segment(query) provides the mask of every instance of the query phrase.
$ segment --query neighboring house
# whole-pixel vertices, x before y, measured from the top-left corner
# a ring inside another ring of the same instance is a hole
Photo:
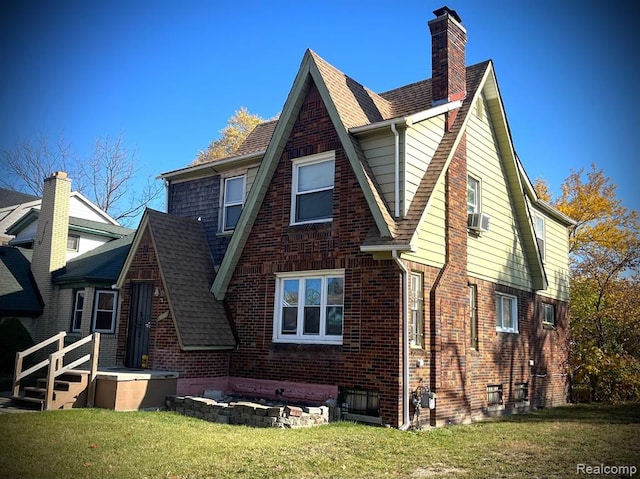
[[[69,342],[95,331],[105,332],[101,346],[101,360],[103,364],[115,364],[116,337],[115,333],[118,293],[110,288],[117,278],[133,237],[133,230],[122,227],[78,193],[70,190],[71,182],[62,171],[46,179],[42,200],[38,200],[38,210],[32,204],[22,210],[23,215],[6,230],[15,237],[7,245],[0,247],[0,321],[13,316],[20,319],[37,343],[61,331],[67,331]]]
[[[12,239],[12,236],[6,234],[7,227],[13,223],[17,218],[23,214],[24,204],[38,204],[40,199],[35,196],[4,188],[0,188],[0,245]]]
[[[117,363],[179,372],[179,394],[200,394],[211,389],[259,396],[314,401],[337,398],[349,417],[406,428],[414,412],[413,392],[432,407],[421,414],[433,425],[467,421],[490,414],[565,403],[569,287],[567,227],[574,222],[538,198],[516,154],[492,61],[465,66],[466,32],[457,14],[444,6],[429,23],[432,37],[432,78],[377,94],[334,68],[315,53],[306,51],[279,119],[257,126],[234,156],[161,174],[168,185],[168,213],[146,210],[116,285],[122,296],[118,334]]]

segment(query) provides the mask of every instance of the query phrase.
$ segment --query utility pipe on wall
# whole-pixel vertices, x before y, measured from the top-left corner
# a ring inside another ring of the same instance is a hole
[[[396,249],[392,250],[392,257],[401,271],[402,279],[402,304],[403,326],[402,330],[403,340],[402,339],[403,347],[402,382],[403,400],[403,423],[400,427],[401,430],[406,430],[410,427],[409,400],[409,309],[409,300],[408,296],[409,284],[409,271],[399,257]]]

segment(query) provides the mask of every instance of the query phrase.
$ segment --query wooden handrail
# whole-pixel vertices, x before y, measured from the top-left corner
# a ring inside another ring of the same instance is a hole
[[[64,348],[64,338],[67,332],[61,332],[24,351],[17,353],[13,386],[13,395],[18,397],[21,379],[48,365],[44,410],[50,409],[53,401],[53,394],[55,378],[86,362],[91,361],[88,390],[87,406],[93,407],[95,395],[95,381],[97,370],[99,351],[100,333],[95,332],[69,345]],[[23,358],[57,341],[58,349],[49,355],[49,357],[29,369],[22,371]],[[85,355],[64,366],[64,356],[70,352],[88,343],[93,343],[91,353]]]

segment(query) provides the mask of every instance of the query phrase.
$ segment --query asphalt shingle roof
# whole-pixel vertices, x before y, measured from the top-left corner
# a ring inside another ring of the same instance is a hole
[[[0,208],[16,205],[33,201],[40,199],[36,196],[4,188],[0,188]]]
[[[0,316],[14,315],[22,317],[37,317],[42,313],[43,302],[30,269],[30,251],[26,251],[19,248],[0,246]]]
[[[220,348],[230,348],[235,346],[235,339],[223,303],[216,300],[210,290],[215,276],[215,272],[203,225],[199,221],[167,214],[148,209],[145,214],[148,220],[148,227],[152,237],[161,274],[165,284],[165,290],[182,347],[191,349]]]

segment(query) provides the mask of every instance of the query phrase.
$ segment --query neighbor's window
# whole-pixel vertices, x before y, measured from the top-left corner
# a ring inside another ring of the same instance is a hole
[[[516,333],[518,332],[517,310],[517,297],[501,293],[496,293],[496,327],[497,331]]]
[[[84,306],[84,290],[74,290],[74,301],[72,318],[71,331],[74,332],[81,332],[81,323]]]
[[[305,273],[290,273],[277,275],[274,330],[274,340],[280,342],[342,344],[343,315],[344,311],[344,271],[317,271]]]
[[[79,249],[79,243],[80,237],[76,235],[68,235],[67,240],[67,250],[70,251],[76,251],[76,253]]]
[[[115,324],[117,305],[117,291],[107,290],[96,290],[94,304],[92,327],[92,331],[110,333],[115,332]]]
[[[542,261],[544,262],[546,257],[545,246],[545,218],[539,215],[535,215],[535,229],[536,239],[540,253]]]
[[[480,181],[470,176],[468,176],[467,191],[467,213],[478,213],[480,210]]]
[[[245,175],[240,176],[230,177],[224,179],[224,185],[222,223],[222,231],[230,231],[235,229],[241,213],[245,196]]]
[[[469,284],[469,311],[470,333],[470,344],[471,348],[477,350],[479,349],[478,326],[477,293],[477,285],[473,284]]]
[[[553,304],[547,303],[542,303],[541,308],[542,322],[546,325],[555,326],[556,321],[555,316],[555,309]]]
[[[329,154],[325,153],[297,159],[293,163],[292,193],[291,208],[291,224],[322,222],[331,221],[333,212],[334,167],[335,163],[333,151]]]
[[[423,346],[423,300],[422,275],[419,273],[412,273],[410,283],[410,297],[411,319],[411,345],[421,347]]]

